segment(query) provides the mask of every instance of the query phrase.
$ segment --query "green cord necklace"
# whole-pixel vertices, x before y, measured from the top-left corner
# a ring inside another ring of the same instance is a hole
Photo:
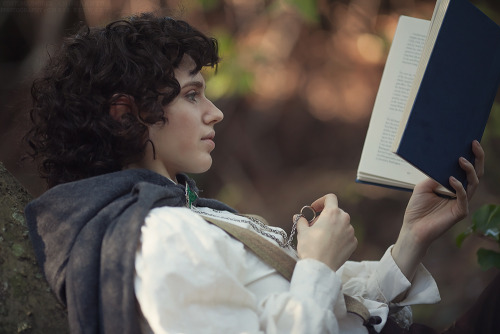
[[[198,196],[195,191],[192,190],[186,182],[185,188],[186,190],[185,196],[186,198],[186,207],[190,208],[191,209],[193,205],[193,203],[197,200]]]

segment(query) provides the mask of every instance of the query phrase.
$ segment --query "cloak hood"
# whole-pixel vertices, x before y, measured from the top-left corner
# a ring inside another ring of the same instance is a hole
[[[52,188],[26,206],[25,213],[30,236],[38,263],[41,267],[50,286],[61,303],[67,305],[71,333],[140,333],[134,289],[135,256],[144,219],[152,208],[162,206],[186,206],[185,183],[198,194],[194,181],[183,174],[177,175],[178,185],[160,175],[146,169],[130,169],[63,184]],[[220,210],[236,211],[218,201],[199,197],[194,204],[201,207],[205,206]]]

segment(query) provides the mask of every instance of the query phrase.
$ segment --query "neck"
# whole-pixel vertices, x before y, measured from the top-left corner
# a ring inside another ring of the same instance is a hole
[[[173,178],[170,174],[165,168],[153,168],[156,166],[148,166],[141,163],[133,163],[124,167],[123,169],[147,169],[161,175],[165,177],[171,181],[175,184],[179,184],[175,176],[176,175],[175,173]]]

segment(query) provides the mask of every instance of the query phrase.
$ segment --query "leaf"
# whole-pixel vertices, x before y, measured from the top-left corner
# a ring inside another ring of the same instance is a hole
[[[491,204],[489,205],[485,205],[478,209],[472,216],[473,224],[471,227],[474,232],[487,236],[492,238],[498,242],[500,242],[500,206]]]
[[[488,269],[496,267],[496,268],[500,268],[500,253],[492,250],[488,250],[482,248],[477,251],[477,256],[478,262],[482,270],[488,270]]]
[[[472,234],[472,230],[470,227],[468,230],[462,233],[457,236],[455,241],[458,247],[461,247],[465,238]]]

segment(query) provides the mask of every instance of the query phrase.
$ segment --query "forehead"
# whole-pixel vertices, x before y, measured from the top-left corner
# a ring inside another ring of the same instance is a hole
[[[192,58],[188,55],[184,55],[180,64],[174,71],[175,76],[182,88],[184,83],[192,81],[199,81],[204,82],[202,74],[199,72],[192,74],[191,72],[196,66],[196,65]]]

